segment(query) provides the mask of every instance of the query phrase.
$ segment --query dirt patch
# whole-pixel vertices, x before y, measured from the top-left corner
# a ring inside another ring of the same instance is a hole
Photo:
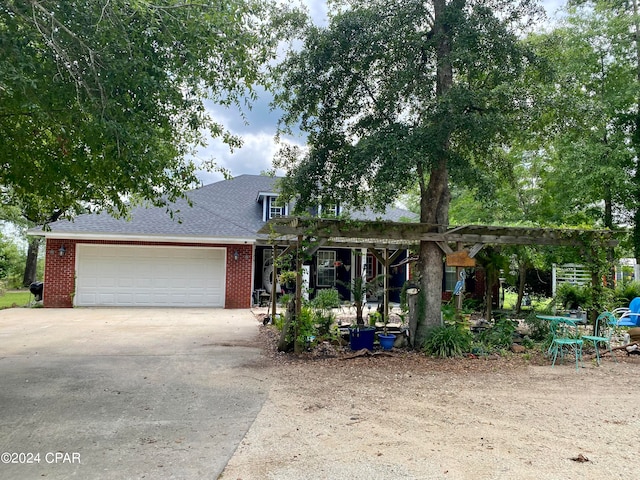
[[[617,363],[606,357],[599,368],[588,357],[579,372],[571,362],[553,367],[543,356],[517,356],[436,360],[414,352],[396,351],[393,355],[344,359],[349,352],[327,346],[325,351],[296,357],[276,353],[271,327],[260,327],[267,362],[274,381],[267,402],[220,477],[226,479],[475,479],[542,479],[627,478],[638,466],[637,458],[640,418],[637,407],[640,357],[617,353]]]

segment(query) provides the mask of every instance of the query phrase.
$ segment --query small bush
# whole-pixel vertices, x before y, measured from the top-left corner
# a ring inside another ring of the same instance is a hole
[[[424,354],[442,358],[461,356],[470,351],[473,339],[472,335],[469,331],[457,324],[453,325],[447,325],[435,327],[428,334],[423,347]]]
[[[311,306],[315,309],[313,313],[313,322],[317,327],[317,335],[323,337],[329,335],[333,322],[334,324],[335,317],[331,309],[340,306],[340,297],[338,291],[335,289],[323,289],[318,291],[315,297],[311,302]]]
[[[548,321],[537,318],[535,311],[525,318],[525,323],[527,324],[529,332],[528,336],[531,340],[540,342],[545,340],[550,334],[549,323]]]
[[[485,345],[490,350],[509,348],[513,342],[513,335],[516,331],[516,327],[510,319],[503,318],[496,321],[492,327],[484,331],[479,335],[481,343]]]
[[[556,294],[556,301],[562,308],[574,310],[580,307],[584,310],[588,310],[592,306],[593,302],[592,288],[589,286],[581,286],[568,283],[562,283],[558,288]]]
[[[278,301],[281,306],[286,308],[289,302],[295,298],[295,296],[294,295],[285,293],[280,296]]]
[[[298,335],[296,340],[300,346],[304,349],[309,347],[310,339],[317,337],[317,329],[314,322],[314,316],[312,310],[308,307],[302,306],[300,317],[298,320]]]
[[[340,299],[339,292],[335,289],[331,288],[329,289],[322,289],[318,290],[315,297],[311,302],[312,306],[317,309],[322,310],[329,310],[335,307],[340,307]]]

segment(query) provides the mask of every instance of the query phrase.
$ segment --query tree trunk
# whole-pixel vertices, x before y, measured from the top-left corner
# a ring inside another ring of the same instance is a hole
[[[443,273],[443,253],[435,242],[421,242],[420,247],[420,263],[422,264],[421,271],[422,275],[420,284],[421,284],[419,295],[423,298],[418,300],[418,321],[415,338],[414,346],[419,349],[423,344],[430,329],[441,324],[442,287]]]
[[[407,301],[409,313],[409,347],[414,348],[416,344],[416,339],[417,327],[419,322],[418,313],[418,295],[407,295]]]
[[[604,227],[612,230],[614,229],[613,220],[613,204],[611,188],[607,183],[604,187],[605,192],[604,197]],[[614,247],[609,247],[606,252],[609,268],[606,273],[607,287],[611,289],[615,289],[615,251]]]
[[[493,316],[493,289],[495,282],[494,275],[486,269],[485,299],[484,297],[485,305],[485,317],[486,321],[490,322]]]
[[[37,280],[37,267],[39,247],[41,243],[42,237],[31,237],[29,241],[28,249],[25,268],[23,279],[23,286],[28,287],[29,285]]]
[[[524,295],[524,291],[526,284],[526,271],[527,273],[526,262],[520,261],[518,265],[519,277],[517,300],[515,308],[516,313],[519,314],[521,311],[522,306],[522,302]]]
[[[419,271],[421,272],[421,294],[424,307],[424,317],[418,319],[414,348],[421,348],[430,328],[441,324],[442,285],[443,275],[443,253],[436,243],[422,241],[420,245]],[[421,192],[421,222],[434,225],[434,230],[443,231],[447,226],[450,195],[448,185],[448,174],[447,159],[450,146],[450,133],[445,131],[440,145],[441,149],[440,157],[430,167],[428,184],[426,186],[422,177],[420,184]],[[453,86],[453,70],[451,62],[451,47],[450,28],[446,19],[446,0],[434,0],[434,35],[438,43],[437,48],[436,97],[444,97]]]
[[[286,309],[285,318],[282,328],[277,348],[278,352],[286,352],[290,351],[292,346],[290,340],[287,339],[287,337],[290,332],[292,326],[291,324],[295,319],[295,313],[296,309],[295,305],[295,301],[293,298],[287,305]],[[296,341],[294,336],[294,345]]]

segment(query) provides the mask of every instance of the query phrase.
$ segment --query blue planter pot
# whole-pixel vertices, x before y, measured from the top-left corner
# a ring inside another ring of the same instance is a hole
[[[357,327],[349,328],[350,340],[350,346],[352,350],[356,351],[365,348],[373,352],[373,346],[375,334],[375,327],[360,326],[362,327]]]
[[[378,334],[378,338],[381,346],[384,350],[389,350],[393,348],[395,342],[396,336],[397,335],[391,334],[386,335],[382,334]]]

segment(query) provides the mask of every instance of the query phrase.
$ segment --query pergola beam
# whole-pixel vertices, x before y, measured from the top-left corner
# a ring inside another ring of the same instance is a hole
[[[453,227],[420,223],[377,221],[343,220],[294,217],[281,217],[271,220],[258,233],[269,234],[272,242],[293,241],[299,235],[328,239],[325,246],[333,246],[371,248],[381,250],[385,248],[393,249],[410,247],[422,241],[434,241],[446,252],[450,244],[461,243],[472,246],[476,254],[484,244],[515,245],[538,245],[579,246],[597,237],[604,238],[606,246],[614,246],[618,244],[614,237],[618,233],[608,230],[590,230],[470,225]]]

